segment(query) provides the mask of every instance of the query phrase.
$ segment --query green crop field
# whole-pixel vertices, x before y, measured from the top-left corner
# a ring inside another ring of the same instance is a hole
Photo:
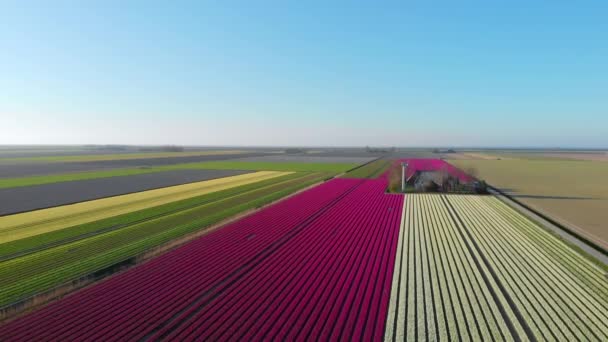
[[[197,169],[234,170],[275,171],[317,172],[329,172],[338,173],[345,172],[359,165],[355,163],[314,163],[292,162],[261,162],[239,161],[210,161],[206,162],[185,164],[175,165],[163,167],[165,169]]]
[[[345,172],[357,166],[357,164],[351,163],[310,163],[288,162],[257,162],[235,161],[213,161],[209,162],[178,164],[165,166],[159,166],[140,168],[130,168],[111,170],[79,172],[59,174],[10,178],[0,179],[0,189],[47,184],[53,183],[123,176],[128,176],[172,170],[197,169],[236,170],[267,171],[302,172],[321,172],[340,173]]]
[[[234,150],[216,150],[214,151],[202,151],[180,152],[158,152],[136,153],[106,154],[67,155],[51,156],[19,157],[0,158],[0,163],[8,163],[35,162],[46,163],[69,162],[85,162],[96,161],[119,160],[128,160],[152,158],[163,158],[184,157],[199,156],[222,155],[244,153],[244,151]]]
[[[496,198],[466,195],[408,195],[405,202],[402,225],[399,239],[385,335],[385,340],[555,340],[563,341],[586,340],[606,340],[608,336],[608,284],[603,271],[591,261]]]
[[[354,170],[350,171],[343,175],[343,177],[348,178],[376,178],[388,169],[392,162],[390,159],[381,159],[374,161],[365,165]]]
[[[211,193],[88,223],[69,227],[0,245],[0,307],[6,306],[57,286],[87,275],[138,255],[154,247],[179,237],[199,230],[243,211],[261,206],[328,177],[331,174],[301,172]]]
[[[489,184],[502,189],[528,205],[545,213],[568,226],[580,234],[608,249],[608,230],[606,226],[608,217],[608,162],[543,159],[534,160],[530,159],[504,159],[502,160],[453,160],[449,162],[464,170],[473,169],[480,178],[487,180]]]
[[[142,209],[214,192],[266,180],[288,174],[284,172],[268,171],[258,172],[191,183],[151,190],[72,204],[0,217],[0,244],[62,229],[67,226],[71,226],[94,221]]]

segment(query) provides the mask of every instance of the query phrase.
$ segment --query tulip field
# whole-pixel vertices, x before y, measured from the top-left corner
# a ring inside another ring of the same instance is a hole
[[[193,338],[247,340],[275,338],[296,339],[381,339],[384,333],[385,313],[388,307],[390,283],[402,210],[403,196],[384,194],[385,182],[381,180],[335,179],[330,181],[209,234],[189,244],[90,288],[86,289],[0,328],[2,340],[111,340],[168,339],[187,340]]]
[[[605,268],[494,196],[443,194],[388,194],[387,161],[380,159],[341,178],[334,178],[209,232],[159,256],[0,325],[0,341],[150,341],[167,340],[258,341],[262,340],[409,341],[435,340],[562,341],[608,341],[608,279]],[[37,270],[55,267],[56,260],[69,260],[69,270],[89,264],[77,260],[80,255],[98,261],[87,253],[97,248],[107,248],[107,259],[133,244],[126,234],[139,234],[137,241],[146,241],[185,226],[189,231],[214,215],[214,198],[200,197],[196,205],[211,205],[198,210],[197,222],[190,224],[191,217],[173,216],[173,205],[166,208],[168,217],[143,229],[121,229],[91,241],[73,242],[84,248],[63,247],[26,256],[26,268],[0,268],[1,281],[10,285],[22,274],[33,274],[25,280],[35,289],[40,279],[52,280],[56,273]],[[271,195],[283,188],[277,179],[291,187],[315,181],[322,175],[316,174],[288,174],[265,181],[259,189],[253,184],[246,185],[256,196]],[[469,176],[441,161],[413,160],[412,169],[446,168],[464,178]],[[247,204],[233,188],[216,193],[224,200]],[[17,287],[6,286],[2,298],[21,298]],[[117,233],[124,238],[109,238]],[[195,203],[190,198],[183,205]]]
[[[393,279],[385,340],[556,340],[563,341],[586,340],[604,341],[608,339],[608,282],[602,271],[569,247],[494,197],[462,195],[409,195],[406,201]]]

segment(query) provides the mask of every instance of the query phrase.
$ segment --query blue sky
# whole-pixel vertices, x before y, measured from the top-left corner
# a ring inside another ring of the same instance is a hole
[[[360,146],[369,145],[424,146],[518,146],[608,147],[608,1],[579,2],[555,1],[403,1],[393,2],[271,1],[115,2],[1,2],[0,7],[0,116],[0,144],[51,144],[112,143],[139,144]]]

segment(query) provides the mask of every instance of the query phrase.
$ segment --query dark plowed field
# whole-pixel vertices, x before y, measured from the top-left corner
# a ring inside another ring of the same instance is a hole
[[[21,212],[57,206],[101,198],[171,186],[247,173],[251,171],[225,170],[174,170],[176,171],[159,172],[129,176],[123,176],[76,181],[55,183],[24,187],[0,189],[0,215],[4,215]]]

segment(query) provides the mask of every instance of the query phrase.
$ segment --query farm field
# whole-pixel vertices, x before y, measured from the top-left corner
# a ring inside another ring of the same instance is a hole
[[[392,160],[388,159],[379,159],[363,166],[350,171],[344,174],[343,177],[348,178],[376,178],[385,172],[392,164]]]
[[[133,206],[109,205],[106,212],[96,213],[94,206],[87,215],[78,210],[75,215],[67,215],[69,222],[59,215],[52,226],[44,223],[45,216],[36,216],[36,212],[8,216],[0,219],[29,215],[26,220],[18,220],[23,227],[19,229],[13,224],[12,229],[20,234],[9,233],[5,229],[0,248],[0,307],[10,304],[62,284],[129,259],[156,246],[201,229],[246,210],[266,204],[328,177],[326,173],[302,173],[286,174],[278,172],[260,172],[261,177],[239,186],[233,183],[229,186],[218,184],[211,192],[211,187],[179,192],[165,196],[164,203],[156,196],[133,202]],[[252,177],[256,173],[233,177]],[[92,202],[113,200],[121,196]],[[64,209],[59,206],[45,211]],[[144,192],[125,196],[147,194]],[[39,225],[30,225],[26,222],[35,223]],[[87,221],[78,223],[77,219]]]
[[[407,195],[398,245],[385,336],[385,340],[574,340],[601,341],[608,339],[608,285],[603,271],[549,233],[545,231],[494,197],[463,195],[417,195]]]
[[[10,178],[34,176],[46,176],[59,175],[69,173],[76,173],[112,171],[123,169],[138,169],[144,171],[149,168],[156,167],[171,166],[192,163],[198,163],[209,161],[229,160],[241,157],[251,157],[265,155],[267,153],[247,152],[242,153],[218,154],[206,154],[187,156],[159,157],[155,157],[131,159],[119,157],[123,155],[127,156],[132,154],[111,155],[119,159],[115,159],[92,161],[82,161],[60,162],[56,161],[22,162],[14,162],[9,161],[0,162],[0,179],[5,178]],[[96,155],[88,156],[84,155],[77,157],[81,158],[88,157],[93,158],[97,157]]]
[[[404,340],[604,340],[608,339],[608,283],[604,275],[608,267],[598,265],[493,196],[387,193],[389,167],[397,161],[381,158],[218,228],[216,223],[253,208],[257,208],[353,168],[358,164],[297,162],[292,157],[279,162],[232,160],[162,166],[163,172],[248,172],[231,176],[0,217],[0,309],[9,316],[13,309],[72,284],[87,283],[115,271],[122,265],[136,265],[0,326],[0,340]],[[444,170],[465,181],[471,177],[440,159],[408,159],[411,172]],[[141,264],[137,258],[145,253],[189,235],[185,243]],[[108,184],[119,177],[93,179]],[[163,175],[158,172],[125,178]],[[80,181],[47,184],[59,186]],[[473,162],[508,162],[487,160]]]
[[[237,150],[213,150],[209,151],[199,151],[177,152],[158,152],[136,153],[104,154],[63,155],[40,156],[26,157],[0,157],[0,164],[7,163],[36,162],[64,162],[62,163],[77,162],[106,161],[144,159],[186,157],[209,156],[220,155],[243,154],[245,151]]]
[[[78,181],[53,183],[31,186],[0,189],[0,216],[10,214],[41,209],[120,195],[179,185],[249,173],[254,171],[224,170],[192,170],[179,170],[141,174],[130,176],[118,176],[110,178],[102,178]]]
[[[608,163],[588,161],[558,160],[511,159],[509,160],[451,160],[450,162],[464,170],[471,168],[475,169],[479,177],[488,181],[488,183],[512,195],[519,200],[563,223],[579,234],[608,249],[608,229],[606,225],[608,218],[608,180],[606,176],[608,172]]]
[[[334,179],[210,233],[180,248],[48,306],[29,315],[0,327],[0,337],[7,340],[41,339],[110,340],[204,337],[213,339],[306,338],[381,339],[384,332],[384,319],[389,298],[390,280],[397,243],[403,197],[384,194],[385,180]]]
[[[131,212],[213,192],[268,179],[280,176],[285,174],[274,172],[260,172],[176,186],[102,199],[12,215],[0,217],[0,243],[16,240],[46,232],[57,230],[72,226]]]
[[[355,163],[316,163],[294,162],[256,162],[234,161],[215,161],[213,162],[191,163],[150,167],[140,168],[127,168],[111,170],[54,174],[35,176],[14,177],[4,178],[0,177],[0,189],[56,183],[104,178],[123,176],[132,176],[142,174],[180,170],[230,170],[253,171],[274,171],[297,172],[322,172],[339,173],[347,171],[359,165]]]
[[[291,155],[282,154],[280,155],[269,155],[254,157],[247,157],[234,159],[231,161],[248,162],[283,162],[312,163],[316,164],[320,163],[339,164],[341,163],[346,164],[364,164],[376,158],[374,157],[364,157],[342,156],[327,156],[322,153],[317,154]]]
[[[460,159],[505,160],[513,159],[536,160],[566,160],[575,161],[579,160],[590,161],[608,161],[608,151],[594,150],[585,151],[567,150],[481,150],[479,151],[464,151],[445,155],[446,159]]]

